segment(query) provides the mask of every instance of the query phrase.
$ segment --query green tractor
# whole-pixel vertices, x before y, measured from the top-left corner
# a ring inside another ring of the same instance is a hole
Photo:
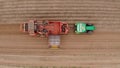
[[[90,34],[93,33],[94,29],[95,31],[95,26],[94,25],[89,23],[89,24],[82,22],[77,22],[75,25],[75,33],[77,34],[86,33]]]

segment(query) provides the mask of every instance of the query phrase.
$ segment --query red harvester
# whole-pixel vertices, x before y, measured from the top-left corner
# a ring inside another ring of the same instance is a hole
[[[49,43],[49,47],[52,48],[58,48],[60,45],[60,35],[63,35],[68,34],[69,29],[68,24],[64,22],[54,21],[41,21],[43,22],[35,20],[31,20],[28,22],[24,22],[26,23],[21,24],[20,29],[21,27],[21,31],[26,32],[33,36],[38,35],[40,35],[42,38],[43,36],[48,38]]]

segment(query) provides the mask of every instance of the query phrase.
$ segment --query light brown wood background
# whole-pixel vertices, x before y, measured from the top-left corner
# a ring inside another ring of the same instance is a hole
[[[0,0],[0,64],[4,67],[12,67],[20,65],[22,66],[26,65],[35,66],[59,66],[57,67],[64,66],[77,66],[83,68],[120,68],[120,0]],[[31,37],[27,34],[21,33],[19,30],[19,24],[23,22],[27,21],[30,19],[45,20],[49,20],[64,21],[70,23],[74,23],[78,21],[81,21],[95,24],[96,28],[95,32],[91,35],[76,35],[71,33],[68,35],[62,36],[61,49],[55,50],[48,49],[47,43],[47,39],[46,38],[42,39],[38,37]],[[11,66],[6,66],[9,65]]]

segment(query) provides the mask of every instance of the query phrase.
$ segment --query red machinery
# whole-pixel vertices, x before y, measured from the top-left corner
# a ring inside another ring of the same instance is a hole
[[[35,35],[38,35],[48,37],[49,45],[50,47],[54,48],[58,48],[60,44],[60,35],[68,34],[68,28],[69,30],[68,25],[68,24],[64,22],[52,21],[44,21],[40,22],[36,20],[30,20],[29,22],[21,24],[21,31],[25,32],[29,32],[28,33],[33,36]]]

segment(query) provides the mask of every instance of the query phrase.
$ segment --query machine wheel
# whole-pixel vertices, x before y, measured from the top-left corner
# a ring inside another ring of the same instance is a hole
[[[88,34],[92,34],[94,32],[89,30],[87,32]]]
[[[48,31],[49,30],[43,29],[42,32],[47,33]]]
[[[92,26],[94,24],[89,23],[85,24],[88,26]]]
[[[25,23],[25,31],[28,31],[28,23]]]
[[[77,29],[77,27],[74,23],[74,31],[78,30]]]
[[[66,24],[63,24],[61,30],[62,28],[62,32],[65,32]]]
[[[48,25],[48,21],[45,20],[41,23],[44,25]]]
[[[38,29],[38,24],[36,22],[34,25],[34,32],[37,33]]]

